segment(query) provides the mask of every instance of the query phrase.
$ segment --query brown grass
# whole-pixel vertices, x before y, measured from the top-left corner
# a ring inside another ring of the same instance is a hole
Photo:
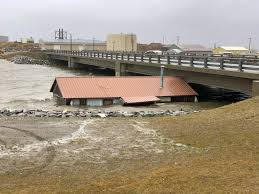
[[[3,192],[26,193],[257,193],[259,188],[257,180],[258,172],[258,162],[256,159],[256,149],[258,145],[259,117],[259,97],[242,102],[208,111],[180,117],[173,117],[155,118],[149,119],[152,128],[157,129],[161,135],[175,139],[179,143],[198,148],[204,151],[195,154],[187,153],[180,155],[176,155],[171,159],[172,155],[165,156],[161,158],[161,162],[155,165],[147,165],[152,162],[148,158],[144,161],[148,164],[142,164],[143,161],[132,160],[127,162],[113,161],[110,165],[118,165],[121,169],[114,172],[122,171],[124,173],[115,173],[109,170],[110,167],[96,166],[104,170],[103,174],[95,175],[94,169],[89,180],[89,173],[94,166],[79,165],[86,169],[79,172],[73,173],[73,170],[65,168],[56,173],[52,172],[47,172],[29,177],[19,177],[19,175],[10,175],[0,176],[0,180],[3,184],[0,188]],[[139,166],[139,168],[131,168],[132,165]]]

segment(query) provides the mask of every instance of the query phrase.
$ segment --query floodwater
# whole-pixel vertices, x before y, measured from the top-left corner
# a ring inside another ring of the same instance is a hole
[[[31,65],[27,65],[15,64],[4,60],[0,60],[0,108],[6,107],[11,108],[29,107],[33,108],[37,107],[42,108],[48,108],[56,104],[52,101],[52,93],[49,92],[52,84],[56,76],[72,76],[87,75],[90,73],[86,71],[73,70],[69,70],[66,68],[51,66]]]
[[[0,108],[23,109],[43,109],[47,110],[71,108],[72,107],[57,107],[55,102],[52,97],[52,93],[50,93],[50,89],[55,77],[62,76],[79,76],[92,74],[97,75],[95,72],[87,70],[72,70],[65,67],[33,65],[21,64],[15,64],[4,60],[0,60]],[[204,102],[202,103],[187,103],[187,105],[183,103],[173,104],[163,104],[159,106],[162,109],[174,109],[185,108],[204,109],[209,109],[225,105],[225,103],[213,102]],[[110,75],[110,73],[101,72],[97,74],[100,75]],[[107,107],[110,109],[120,109],[123,107]],[[147,109],[147,107],[135,107],[136,109]],[[128,107],[127,106],[126,110],[131,110],[135,108],[133,107]],[[148,109],[154,110],[157,107],[149,107]]]
[[[114,118],[98,119],[76,118],[52,118],[10,117],[0,117],[0,193],[2,188],[7,188],[7,185],[15,188],[16,182],[21,179],[23,182],[26,177],[34,179],[36,175],[41,175],[45,177],[49,177],[58,175],[63,176],[67,173],[81,174],[83,172],[87,175],[85,178],[87,182],[93,179],[97,176],[121,174],[131,172],[136,172],[141,169],[155,167],[163,163],[179,163],[183,158],[208,152],[206,150],[179,142],[160,133],[159,129],[153,128],[150,118]],[[33,108],[44,109],[46,110],[59,108],[64,109],[69,107],[56,107],[55,103],[49,90],[56,76],[69,76],[88,75],[90,72],[81,70],[74,71],[59,67],[32,65],[25,65],[15,64],[0,60],[0,108],[8,108],[17,109],[24,108],[28,109]],[[224,105],[222,103],[212,102],[207,103],[197,103],[161,104],[156,106],[161,109],[177,109],[181,108],[185,109],[189,108],[198,109],[209,109]],[[125,107],[129,110],[144,110],[158,108],[155,106],[148,107]],[[122,109],[121,106],[107,107],[110,109]],[[12,174],[11,180],[4,178]]]

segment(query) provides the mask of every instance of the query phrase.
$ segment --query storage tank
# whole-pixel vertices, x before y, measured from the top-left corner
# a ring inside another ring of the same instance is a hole
[[[137,36],[134,34],[126,34],[120,33],[122,34],[112,34],[108,35],[107,40],[107,51],[119,51],[136,52],[137,50]]]

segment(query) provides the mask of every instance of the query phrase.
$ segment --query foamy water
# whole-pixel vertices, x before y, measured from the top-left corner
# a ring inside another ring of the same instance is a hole
[[[87,75],[89,72],[71,70],[64,68],[36,65],[29,65],[15,64],[4,60],[0,60],[0,89],[1,93],[0,98],[0,108],[7,107],[14,107],[12,108],[21,107],[35,107],[44,105],[47,106],[52,106],[55,104],[51,101],[47,99],[52,99],[52,95],[49,91],[52,84],[56,76],[66,76]]]
[[[77,131],[73,132],[71,135],[65,136],[61,138],[55,139],[51,141],[47,141],[37,142],[31,144],[25,145],[16,145],[10,148],[6,148],[6,146],[2,145],[0,147],[0,158],[7,157],[7,156],[10,157],[14,156],[17,157],[25,156],[29,156],[34,153],[37,153],[41,151],[45,148],[51,146],[59,146],[64,144],[68,144],[81,138],[83,138],[85,137],[87,125],[91,124],[94,121],[92,120],[87,120],[82,123]]]

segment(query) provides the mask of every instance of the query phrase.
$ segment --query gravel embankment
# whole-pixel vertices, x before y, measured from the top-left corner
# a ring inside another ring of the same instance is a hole
[[[173,110],[157,111],[158,112],[152,111],[136,111],[132,112],[124,111],[119,111],[99,110],[89,111],[85,110],[69,111],[49,111],[34,109],[26,110],[28,109],[18,110],[7,109],[3,109],[1,110],[0,111],[0,117],[6,116],[10,117],[43,117],[64,118],[69,117],[96,118],[117,117],[145,117],[166,116],[176,116],[188,114],[197,112],[199,111],[190,111],[176,110],[178,111]]]
[[[16,64],[29,64],[44,65],[50,65],[50,62],[48,60],[36,59],[31,57],[25,56],[16,56],[12,57],[10,61]]]

